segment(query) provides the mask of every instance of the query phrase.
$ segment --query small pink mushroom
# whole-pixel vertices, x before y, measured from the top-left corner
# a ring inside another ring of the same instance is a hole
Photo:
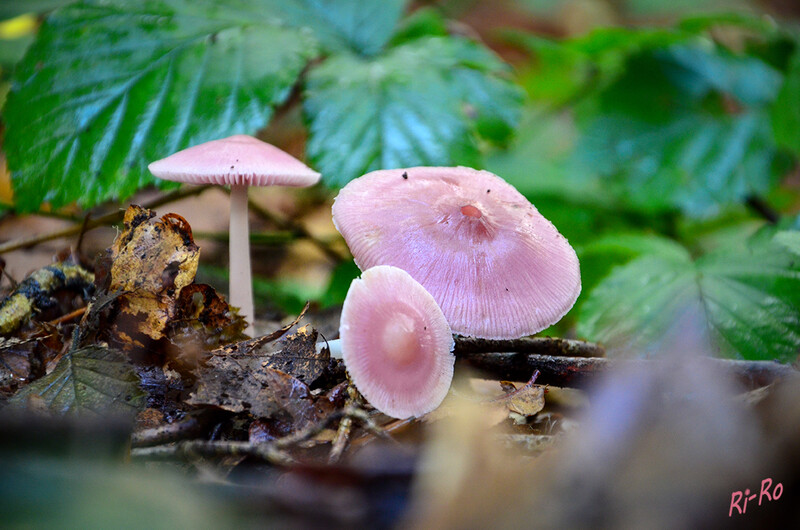
[[[448,392],[453,375],[455,356],[451,353],[454,343],[451,331],[441,310],[431,295],[405,271],[392,266],[376,266],[365,271],[361,278],[353,281],[344,302],[340,325],[340,336],[342,355],[351,379],[359,390],[375,408],[392,417],[403,418],[422,415],[438,407]]]
[[[392,265],[406,270],[431,293],[442,309],[454,333],[491,339],[511,339],[535,333],[558,321],[574,304],[581,290],[579,263],[575,251],[551,223],[511,185],[492,173],[461,167],[419,167],[375,171],[352,181],[341,190],[333,206],[334,223],[345,239],[358,265],[362,270],[379,265]]]
[[[236,135],[226,138],[212,141],[191,147],[149,165],[150,171],[158,178],[193,184],[218,184],[231,186],[230,239],[230,304],[240,308],[240,313],[248,323],[247,332],[251,334],[254,317],[249,242],[247,191],[248,186],[280,186],[303,187],[315,184],[320,179],[320,174],[312,170],[296,159],[278,148],[247,135]]]

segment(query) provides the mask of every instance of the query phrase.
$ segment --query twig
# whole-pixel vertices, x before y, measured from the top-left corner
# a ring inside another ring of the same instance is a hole
[[[121,209],[90,220],[84,224],[75,225],[61,230],[35,236],[10,241],[0,244],[0,254],[20,249],[29,248],[46,241],[74,236],[97,227],[118,223],[123,219],[125,211]],[[156,208],[164,204],[199,194],[206,190],[208,186],[182,188],[161,196],[153,201],[146,203],[144,207],[148,209]]]
[[[182,420],[171,424],[166,424],[158,427],[140,430],[133,433],[131,437],[131,443],[132,447],[146,447],[169,443],[181,440],[194,435],[202,431],[206,426],[206,422],[201,421],[192,415]]]
[[[456,336],[454,353],[458,355],[472,353],[506,352],[533,353],[544,355],[574,357],[605,357],[605,351],[602,346],[594,343],[576,340],[571,340],[552,337],[546,337],[524,338],[508,340],[493,340]]]
[[[748,207],[759,215],[770,224],[776,224],[780,219],[780,214],[775,210],[762,198],[756,195],[751,195],[747,197],[745,202]]]
[[[533,371],[538,369],[541,373],[537,383],[563,387],[578,387],[585,386],[613,365],[622,365],[628,363],[656,363],[661,361],[653,360],[612,360],[601,358],[558,357],[554,356],[520,353],[467,353],[459,356],[458,362],[498,378],[513,381],[528,381]],[[747,387],[751,389],[767,385],[780,378],[799,373],[790,366],[771,361],[744,361],[708,358],[702,360],[708,363],[714,368],[730,374]]]
[[[54,326],[61,324],[82,316],[86,312],[86,307],[83,307],[61,316],[51,321],[47,324]]]
[[[287,230],[302,238],[307,239],[320,249],[332,262],[338,264],[348,258],[335,250],[326,242],[313,235],[300,223],[284,219],[257,204],[253,200],[248,200],[248,207],[258,215],[268,221],[274,224],[283,230]]]
[[[137,460],[172,460],[176,458],[191,460],[201,457],[211,458],[231,456],[251,457],[275,465],[286,466],[296,462],[291,457],[271,443],[253,444],[248,442],[191,440],[182,442],[172,445],[162,445],[151,447],[136,448],[131,450],[131,458]]]

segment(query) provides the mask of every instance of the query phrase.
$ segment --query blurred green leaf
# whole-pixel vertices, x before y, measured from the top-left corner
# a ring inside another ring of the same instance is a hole
[[[434,8],[427,7],[416,10],[402,21],[392,37],[389,44],[394,47],[410,41],[425,37],[436,36],[443,37],[449,34],[446,21]]]
[[[793,55],[782,87],[774,103],[771,116],[776,140],[781,145],[791,150],[800,158],[800,48]]]
[[[361,271],[352,259],[338,264],[332,274],[326,291],[319,300],[323,309],[332,306],[342,304],[353,280],[361,275]]]
[[[386,0],[365,2],[361,0],[282,0],[275,3],[278,10],[289,24],[298,27],[308,27],[313,30],[315,36],[327,51],[354,51],[366,55],[372,55],[380,51],[391,37],[405,8],[406,0]]]
[[[330,185],[340,186],[370,170],[422,165],[457,165],[480,166],[480,153],[474,133],[487,135],[486,139],[495,142],[505,142],[518,117],[521,95],[517,87],[502,77],[508,68],[486,48],[462,38],[428,37],[409,42],[388,50],[382,55],[369,59],[345,55],[333,56],[309,74],[306,89],[305,112],[311,129],[306,152]]]
[[[660,351],[670,334],[690,332],[674,326],[692,326],[706,334],[713,352],[720,355],[750,359],[767,359],[794,360],[800,345],[800,262],[782,243],[771,238],[754,238],[749,245],[736,244],[706,255],[694,261],[684,254],[644,256],[616,269],[592,291],[582,308],[578,330],[581,336],[605,343],[610,354],[648,355]]]
[[[43,13],[68,4],[76,2],[78,0],[7,0],[0,3],[0,20],[5,20],[29,13]]]
[[[749,195],[767,192],[778,178],[773,170],[777,154],[766,109],[780,85],[781,74],[764,63],[752,58],[743,59],[700,47],[675,46],[666,51],[635,57],[629,61],[624,75],[596,97],[586,101],[581,108],[582,135],[574,153],[585,167],[596,169],[606,180],[612,192],[647,210],[679,208],[689,215],[700,216],[714,214],[726,205],[739,202]]]
[[[154,179],[146,169],[147,163],[194,144],[236,133],[253,132],[268,122],[273,106],[284,101],[306,62],[315,52],[313,40],[302,31],[276,26],[266,10],[270,0],[222,6],[212,0],[117,0],[103,3],[81,3],[56,11],[41,28],[38,39],[16,70],[4,114],[7,126],[5,148],[13,175],[16,201],[21,210],[34,210],[45,200],[57,207],[76,200],[86,206],[108,198],[125,197]]]
[[[52,372],[26,386],[16,393],[8,402],[9,406],[17,408],[39,407],[38,400],[50,411],[58,415],[102,415],[119,414],[133,417],[144,403],[144,394],[139,387],[139,379],[124,355],[110,348],[97,346],[88,346],[65,354]]]

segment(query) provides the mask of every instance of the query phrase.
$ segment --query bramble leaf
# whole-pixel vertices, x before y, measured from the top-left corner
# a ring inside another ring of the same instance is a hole
[[[790,251],[796,243],[795,238],[754,237],[748,245],[730,245],[692,261],[687,254],[659,255],[642,257],[616,269],[592,291],[583,306],[578,331],[582,337],[603,342],[610,354],[649,355],[659,350],[665,337],[689,314],[692,324],[703,330],[714,353],[725,356],[752,359],[776,359],[787,361],[796,358],[800,341],[800,260]]]
[[[9,406],[16,407],[39,406],[36,401],[40,400],[48,410],[58,415],[75,414],[84,414],[93,415],[115,413],[133,416],[144,402],[144,394],[139,387],[139,378],[123,354],[112,349],[96,346],[89,346],[65,354],[53,371],[20,390],[9,401]]]
[[[220,4],[211,0],[116,0],[108,2],[80,2],[52,13],[41,29],[38,38],[16,69],[4,113],[7,128],[4,146],[13,175],[17,208],[32,211],[45,201],[56,207],[75,201],[88,206],[106,199],[128,196],[140,187],[154,181],[146,167],[148,163],[195,144],[236,133],[253,133],[268,122],[274,106],[285,100],[305,64],[317,51],[309,32],[277,25],[271,0]]]
[[[370,170],[422,165],[456,165],[479,166],[481,159],[476,134],[494,142],[505,142],[517,119],[522,96],[516,86],[505,80],[506,66],[486,49],[468,40],[451,37],[428,37],[414,40],[390,49],[383,54],[370,59],[347,55],[335,55],[310,73],[307,84],[305,111],[310,127],[310,136],[307,147],[308,156],[330,185],[340,186]]]

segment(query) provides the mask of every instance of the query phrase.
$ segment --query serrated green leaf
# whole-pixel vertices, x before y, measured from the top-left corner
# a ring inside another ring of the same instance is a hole
[[[433,8],[425,7],[416,10],[400,22],[399,26],[392,37],[389,46],[396,46],[420,38],[434,36],[444,37],[449,34],[446,20]]]
[[[595,99],[588,100],[581,112],[582,135],[574,155],[587,170],[594,170],[607,179],[610,190],[642,208],[656,210],[678,207],[691,216],[706,216],[716,213],[726,205],[739,202],[749,195],[768,192],[777,179],[773,163],[777,154],[765,107],[779,87],[780,73],[752,57],[745,60],[707,50],[678,46],[664,52],[637,57],[628,63],[626,73]]]
[[[714,353],[725,356],[753,359],[777,359],[787,361],[796,358],[800,344],[800,261],[780,242],[770,239],[753,241],[747,248],[736,245],[706,255],[693,262],[686,256],[654,256],[639,258],[617,269],[591,292],[582,308],[578,331],[581,336],[606,343],[610,354],[648,355],[658,352],[663,339],[689,316],[692,324],[703,330]]]
[[[220,4],[212,0],[113,0],[105,3],[83,2],[56,11],[41,28],[39,37],[18,66],[4,112],[7,129],[4,147],[13,173],[16,200],[21,210],[34,210],[45,200],[57,207],[76,200],[86,206],[110,198],[124,197],[154,180],[146,168],[147,164],[188,146],[236,133],[253,133],[268,122],[274,106],[284,101],[309,58],[315,54],[314,41],[306,32],[278,26],[270,8],[273,0]]]
[[[772,123],[776,140],[779,144],[793,151],[796,156],[800,156],[800,48],[793,55],[782,87],[774,103],[771,113]]]
[[[8,402],[9,406],[16,408],[27,408],[32,398],[40,398],[48,410],[57,415],[102,415],[119,414],[133,416],[144,402],[144,395],[139,386],[139,379],[124,355],[112,349],[96,346],[89,346],[65,354],[53,371],[20,390]]]
[[[406,0],[373,0],[369,1],[357,0],[284,0],[276,3],[277,8],[286,18],[287,23],[297,27],[309,27],[326,50],[335,52],[342,51],[353,51],[366,55],[372,55],[379,52],[391,38],[405,8]]]
[[[340,186],[370,170],[421,165],[455,165],[480,166],[480,155],[474,133],[487,133],[479,124],[492,122],[487,140],[503,142],[516,123],[522,93],[502,76],[508,69],[490,51],[462,38],[427,37],[409,42],[370,59],[347,55],[334,56],[309,74],[304,110],[311,130],[306,152],[329,185]]]

